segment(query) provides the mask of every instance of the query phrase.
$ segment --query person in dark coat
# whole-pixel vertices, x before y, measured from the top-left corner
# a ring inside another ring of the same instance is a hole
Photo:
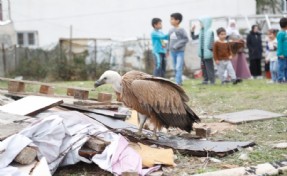
[[[249,68],[252,76],[255,78],[259,76],[261,76],[262,72],[261,71],[261,62],[263,50],[262,45],[261,33],[260,33],[257,25],[253,25],[251,30],[247,37],[247,45],[249,52],[249,56],[250,66]]]

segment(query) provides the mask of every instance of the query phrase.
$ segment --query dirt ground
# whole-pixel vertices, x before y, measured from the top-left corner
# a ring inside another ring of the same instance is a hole
[[[183,85],[190,99],[189,106],[199,115],[202,120],[200,124],[194,126],[203,126],[210,127],[214,134],[209,137],[208,140],[245,141],[254,141],[257,145],[245,149],[241,148],[238,152],[222,158],[198,157],[183,155],[175,151],[175,159],[176,167],[169,167],[163,166],[159,175],[180,175],[182,176],[189,175],[242,166],[250,166],[268,162],[272,162],[282,160],[287,158],[287,149],[273,149],[271,145],[282,142],[287,142],[287,118],[283,117],[269,120],[259,121],[237,125],[231,125],[227,123],[223,123],[213,117],[214,115],[250,109],[258,109],[287,115],[287,84],[266,84],[267,80],[245,80],[241,83],[237,85],[216,85],[212,86],[206,85],[199,85],[200,80],[185,80]],[[100,175],[111,175],[110,173],[103,171],[93,164],[80,163],[75,165],[59,168],[54,175],[60,176],[71,175],[77,176]],[[78,86],[91,88],[94,82],[65,82],[60,84]],[[110,86],[106,85],[96,90],[93,94],[100,92],[113,92]],[[182,131],[175,131],[171,129],[170,133],[177,135]]]

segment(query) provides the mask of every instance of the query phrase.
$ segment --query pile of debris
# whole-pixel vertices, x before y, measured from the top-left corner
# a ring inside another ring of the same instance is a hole
[[[174,151],[178,151],[186,154],[197,156],[217,156],[222,157],[237,151],[241,147],[247,147],[255,144],[250,142],[210,141],[204,138],[210,134],[210,129],[203,127],[197,127],[196,132],[197,136],[176,136],[166,133],[160,132],[158,141],[151,138],[152,132],[148,130],[143,131],[146,137],[139,136],[135,133],[138,131],[137,120],[137,113],[121,106],[120,102],[112,101],[112,95],[105,93],[98,93],[98,99],[89,99],[89,90],[74,88],[67,88],[67,96],[59,96],[53,95],[53,90],[51,85],[41,85],[39,93],[33,95],[24,92],[25,81],[20,81],[10,80],[9,84],[8,91],[1,91],[2,99],[0,109],[0,175],[50,175],[54,173],[58,167],[75,164],[79,162],[94,163],[98,165],[101,169],[108,171],[116,175],[146,175],[160,169],[161,165],[170,166],[175,166],[174,161]],[[12,100],[6,97],[12,97],[18,101]]]

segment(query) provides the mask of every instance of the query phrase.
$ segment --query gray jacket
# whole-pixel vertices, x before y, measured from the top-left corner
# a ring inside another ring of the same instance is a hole
[[[188,41],[188,37],[186,31],[182,28],[172,28],[169,32],[169,43],[168,50],[171,51],[184,51],[185,47]]]

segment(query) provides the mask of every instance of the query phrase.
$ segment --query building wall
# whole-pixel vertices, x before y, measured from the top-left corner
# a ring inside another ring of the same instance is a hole
[[[189,26],[189,19],[208,15],[213,17],[218,16],[252,15],[256,13],[256,5],[255,0],[176,0],[109,0],[60,0],[27,0],[23,1],[15,0],[11,0],[11,13],[15,26],[16,30],[21,31],[37,30],[39,38],[39,47],[46,47],[57,42],[60,37],[70,38],[70,27],[72,24],[72,37],[86,37],[101,38],[106,37],[110,38],[149,37],[152,28],[150,22],[153,17],[159,17],[163,19],[163,31],[167,32],[170,27],[169,20],[171,12],[180,12],[185,16],[181,26],[188,30]]]

